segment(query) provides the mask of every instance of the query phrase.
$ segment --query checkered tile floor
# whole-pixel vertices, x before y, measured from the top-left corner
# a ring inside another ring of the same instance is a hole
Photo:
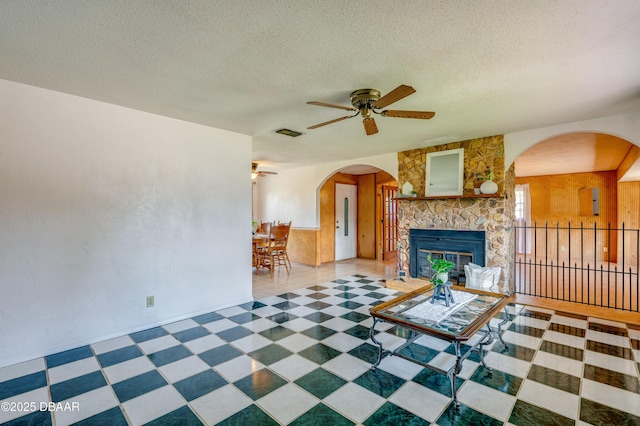
[[[494,370],[490,376],[474,353],[465,362],[458,382],[461,407],[457,412],[451,406],[451,392],[447,377],[397,357],[385,357],[376,372],[369,368],[377,353],[369,337],[370,307],[397,295],[376,278],[355,275],[57,354],[0,369],[0,424],[173,425],[225,424],[230,425],[312,424],[319,425],[454,425],[503,424],[524,425],[640,425],[640,389],[638,375],[640,356],[640,329],[624,324],[516,305],[509,306],[509,318],[503,336],[509,348],[495,341],[484,359]],[[443,341],[422,336],[413,349],[429,362],[439,366],[453,365],[453,349]],[[376,326],[377,338],[388,348],[398,347],[406,331],[383,323]],[[502,314],[491,321],[494,325],[503,318]]]

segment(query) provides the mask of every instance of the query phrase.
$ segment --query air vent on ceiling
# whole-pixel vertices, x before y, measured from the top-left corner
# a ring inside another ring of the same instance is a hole
[[[282,128],[277,130],[276,130],[273,132],[288,136],[293,137],[297,137],[301,135],[303,133],[284,128]]]

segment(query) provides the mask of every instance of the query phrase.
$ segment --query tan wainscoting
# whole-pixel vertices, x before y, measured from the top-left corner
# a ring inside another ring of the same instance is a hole
[[[321,264],[320,251],[320,229],[298,228],[291,228],[287,247],[287,251],[290,261],[313,266],[318,266]]]

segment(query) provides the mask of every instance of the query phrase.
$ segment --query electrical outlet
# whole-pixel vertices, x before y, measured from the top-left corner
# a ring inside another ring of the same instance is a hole
[[[606,247],[604,247],[603,250],[605,253],[608,252],[608,248]]]
[[[147,296],[146,301],[146,306],[147,308],[154,307],[154,296]]]
[[[563,253],[565,250],[565,246],[561,246],[560,248]]]

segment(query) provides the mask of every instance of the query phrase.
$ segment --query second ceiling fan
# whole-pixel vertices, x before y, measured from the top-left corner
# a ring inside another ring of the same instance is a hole
[[[263,177],[267,175],[276,175],[279,173],[269,171],[257,170],[260,164],[256,162],[252,162],[252,167],[251,176],[252,180],[254,180],[258,177]]]
[[[360,89],[351,93],[350,97],[352,106],[345,106],[316,101],[307,102],[307,104],[341,109],[349,111],[355,111],[355,114],[342,117],[315,125],[307,128],[314,129],[331,124],[360,115],[363,117],[363,123],[366,134],[371,135],[378,133],[377,125],[372,114],[378,114],[385,117],[392,117],[422,119],[431,119],[436,114],[433,112],[398,110],[379,110],[400,100],[416,92],[411,86],[401,85],[382,97],[379,90],[373,89]]]

